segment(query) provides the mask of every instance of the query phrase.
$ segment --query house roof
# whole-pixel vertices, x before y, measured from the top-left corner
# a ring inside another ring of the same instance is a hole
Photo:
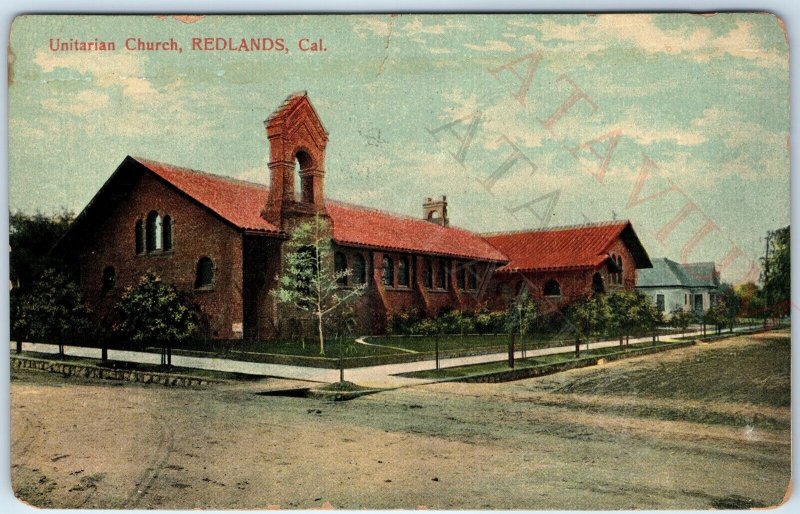
[[[484,235],[485,239],[509,258],[509,262],[498,270],[508,272],[531,271],[552,271],[586,269],[596,269],[608,260],[608,249],[621,237],[633,254],[637,269],[651,266],[648,255],[638,239],[629,221],[624,220],[518,232],[509,232]]]
[[[507,262],[506,257],[479,236],[466,230],[454,227],[443,227],[424,220],[329,200],[325,204],[333,226],[333,240],[340,244],[360,246],[400,251],[405,251],[488,261]],[[266,186],[174,166],[136,157],[135,161],[143,166],[232,224],[242,229],[277,234],[280,230],[260,216],[269,192]]]
[[[682,264],[666,258],[655,258],[651,269],[643,270],[638,275],[636,287],[717,287],[719,283],[719,276],[713,262],[706,262]]]

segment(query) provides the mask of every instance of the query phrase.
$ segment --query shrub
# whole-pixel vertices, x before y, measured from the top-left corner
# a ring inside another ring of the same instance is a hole
[[[160,345],[162,349],[162,362],[170,364],[171,347],[186,341],[193,336],[198,326],[198,316],[196,307],[191,304],[186,295],[181,293],[173,286],[165,284],[153,272],[147,272],[135,286],[128,287],[123,294],[118,305],[121,320],[114,329],[134,346]]]
[[[28,292],[11,291],[11,335],[18,340],[23,340],[54,343],[59,344],[59,353],[63,355],[64,344],[70,340],[82,340],[91,335],[92,327],[89,318],[89,310],[83,305],[79,287],[65,275],[49,268],[32,284]]]

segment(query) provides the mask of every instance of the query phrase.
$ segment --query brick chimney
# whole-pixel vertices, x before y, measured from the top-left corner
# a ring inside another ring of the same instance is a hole
[[[423,204],[423,218],[428,221],[445,227],[449,226],[449,220],[447,212],[447,201],[446,196],[442,195],[441,200],[434,200],[430,197],[426,198]]]

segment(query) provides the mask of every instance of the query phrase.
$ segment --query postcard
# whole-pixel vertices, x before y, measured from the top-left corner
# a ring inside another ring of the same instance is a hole
[[[27,15],[14,19],[8,48],[11,462],[14,495],[30,506],[63,509],[487,509],[497,510],[742,509],[780,506],[791,492],[790,332],[789,49],[783,20],[771,13],[714,14],[278,15]]]

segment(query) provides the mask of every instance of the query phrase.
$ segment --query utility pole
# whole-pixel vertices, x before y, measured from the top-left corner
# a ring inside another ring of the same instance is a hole
[[[772,231],[768,231],[765,240],[764,274],[764,285],[763,289],[764,293],[764,315],[763,328],[766,330],[769,305],[769,289],[766,287],[768,282],[769,272],[769,256],[770,242],[772,235]]]

